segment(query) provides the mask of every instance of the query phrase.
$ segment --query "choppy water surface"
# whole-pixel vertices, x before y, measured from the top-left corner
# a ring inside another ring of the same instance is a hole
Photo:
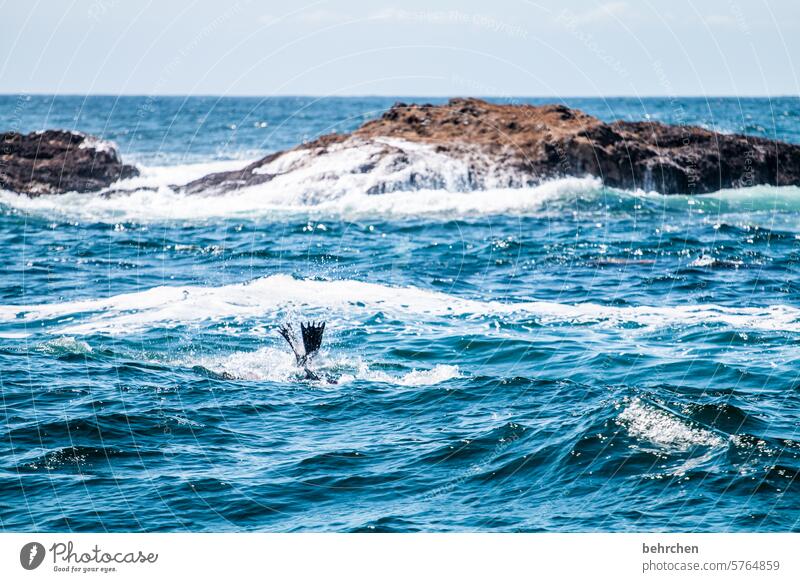
[[[111,139],[143,170],[138,185],[159,187],[119,199],[77,194],[31,199],[0,192],[0,408],[0,527],[5,530],[74,531],[454,531],[787,531],[800,529],[800,389],[797,340],[800,336],[800,189],[757,187],[694,198],[605,189],[592,179],[576,177],[528,189],[481,192],[428,191],[369,196],[355,190],[308,202],[301,187],[247,191],[202,201],[179,197],[169,186],[330,132],[349,130],[391,105],[392,99],[47,98],[0,97],[5,129],[76,128]],[[567,100],[600,117],[676,121],[800,142],[799,100]],[[340,380],[337,384],[306,382],[275,330],[281,322],[320,318],[329,322],[318,369]]]

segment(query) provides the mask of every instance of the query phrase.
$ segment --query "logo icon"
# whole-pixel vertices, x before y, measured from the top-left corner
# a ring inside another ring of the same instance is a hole
[[[23,568],[27,570],[33,570],[40,566],[45,557],[45,549],[43,545],[37,542],[29,542],[23,546],[20,552],[20,562]]]

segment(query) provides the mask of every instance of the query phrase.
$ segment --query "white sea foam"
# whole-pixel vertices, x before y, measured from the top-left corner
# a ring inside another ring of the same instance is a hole
[[[640,398],[634,398],[628,402],[625,408],[618,416],[618,421],[627,428],[628,433],[634,438],[641,439],[660,446],[682,450],[686,450],[695,446],[721,446],[727,442],[720,435],[700,427],[693,426],[676,416],[645,403]]]
[[[303,373],[297,366],[293,355],[286,350],[269,347],[265,347],[254,351],[240,352],[219,356],[188,357],[177,363],[187,367],[200,366],[215,373],[237,379],[248,380],[281,382],[301,378]],[[339,384],[354,380],[365,380],[410,387],[435,385],[461,376],[458,367],[450,365],[439,365],[427,370],[413,370],[404,374],[392,374],[379,370],[373,370],[367,363],[344,355],[331,360],[323,354],[315,363],[314,369],[323,375],[328,374],[338,378]]]
[[[110,153],[116,150],[116,144],[110,141],[100,139],[94,136],[87,135],[79,145],[79,149],[93,149],[101,152]]]
[[[699,256],[690,263],[689,262],[689,266],[694,267],[706,267],[713,266],[716,262],[715,258],[709,255],[704,254]]]
[[[326,148],[289,150],[254,171],[275,176],[269,182],[222,194],[182,195],[173,188],[214,172],[238,170],[250,163],[246,159],[171,166],[140,167],[141,175],[112,185],[109,190],[125,190],[129,193],[108,195],[71,193],[31,198],[0,190],[0,204],[29,213],[62,216],[79,220],[106,222],[132,221],[195,220],[241,216],[252,218],[314,213],[344,217],[378,216],[397,217],[425,216],[446,218],[482,215],[524,215],[544,212],[552,200],[567,202],[578,197],[607,194],[599,179],[590,177],[565,177],[526,187],[534,177],[487,163],[479,149],[461,151],[457,157],[439,151],[432,145],[387,138],[367,140],[352,138]],[[613,191],[620,199],[646,203],[655,209],[686,209],[707,215],[765,210],[800,210],[800,188],[759,186],[702,196],[662,196],[656,193]],[[563,204],[555,209],[563,214],[566,208]]]
[[[60,336],[60,337],[46,341],[36,347],[37,350],[47,354],[55,355],[68,354],[90,354],[93,350],[89,344],[81,340],[68,336]]]
[[[434,146],[387,138],[364,140],[352,138],[343,143],[316,150],[307,149],[289,150],[255,171],[275,176],[268,182],[223,194],[187,195],[179,193],[175,187],[212,173],[244,168],[246,161],[229,161],[187,165],[152,167],[140,166],[140,176],[115,183],[109,190],[127,192],[108,195],[70,193],[32,198],[0,191],[0,203],[26,212],[63,215],[81,220],[116,222],[120,221],[193,220],[243,215],[248,217],[269,216],[291,213],[321,213],[337,215],[387,215],[391,216],[503,214],[536,211],[547,199],[599,189],[600,181],[592,178],[566,178],[545,183],[535,187],[519,188],[531,177],[487,165],[478,150],[455,157],[435,151]]]
[[[198,203],[200,198],[181,195],[172,190],[172,186],[187,183],[210,173],[233,170],[244,166],[247,162],[233,160],[196,164],[164,166],[139,166],[140,176],[120,181],[112,185],[110,190],[124,190],[128,193],[105,196],[95,193],[69,193],[49,196],[29,197],[0,189],[0,204],[25,212],[41,215],[55,215],[80,220],[104,222],[176,220],[189,219],[201,219],[216,216],[224,216],[225,196],[211,200],[210,208]]]
[[[199,221],[224,218],[281,219],[291,216],[322,216],[340,219],[425,217],[432,220],[447,220],[480,216],[573,216],[573,200],[598,198],[597,211],[613,212],[603,197],[612,192],[622,205],[621,212],[627,212],[624,201],[629,200],[632,207],[643,201],[658,211],[693,212],[713,221],[727,214],[729,222],[793,229],[796,225],[792,213],[781,219],[781,212],[791,213],[800,211],[800,188],[760,186],[699,196],[669,195],[604,189],[599,179],[570,177],[549,180],[535,186],[467,191],[428,189],[371,194],[356,190],[346,191],[337,188],[326,195],[324,190],[307,190],[300,184],[282,189],[280,180],[223,194],[206,196],[180,194],[170,187],[203,176],[209,172],[192,166],[143,168],[142,176],[117,183],[111,189],[128,188],[130,193],[107,196],[73,193],[32,198],[0,189],[0,205],[38,216],[58,216],[73,220],[92,222],[157,222],[167,220]],[[200,165],[213,172],[241,168],[241,162],[220,162],[217,169],[211,170],[215,165]]]
[[[472,300],[449,294],[410,287],[397,287],[352,280],[303,280],[284,275],[272,275],[246,283],[214,287],[192,286],[163,286],[101,299],[45,304],[0,306],[0,322],[28,325],[32,322],[67,317],[72,320],[46,327],[51,334],[78,335],[99,332],[111,334],[122,334],[149,329],[154,326],[174,327],[226,320],[247,321],[256,317],[263,321],[281,309],[308,312],[318,309],[345,319],[371,315],[378,311],[395,314],[399,318],[416,321],[423,317],[463,317],[474,318],[497,317],[524,319],[535,318],[542,324],[565,323],[611,327],[634,324],[647,330],[670,326],[725,325],[738,330],[756,330],[800,333],[800,309],[786,305],[763,307],[725,307],[712,304],[620,307],[589,303],[571,304],[539,301],[509,302]]]
[[[602,183],[594,177],[554,179],[532,187],[522,187],[532,177],[487,164],[479,150],[463,152],[458,158],[439,152],[431,145],[388,138],[365,140],[352,138],[343,143],[316,150],[307,149],[289,150],[254,171],[274,175],[269,182],[222,194],[180,194],[175,187],[211,173],[243,168],[248,162],[230,161],[174,166],[150,167],[140,166],[141,176],[115,183],[109,190],[127,192],[108,195],[69,193],[56,196],[27,197],[0,191],[0,203],[27,212],[50,215],[59,214],[80,220],[107,222],[131,221],[190,220],[243,216],[251,218],[314,213],[350,217],[369,215],[396,217],[440,215],[444,217],[504,214],[523,214],[539,211],[548,200],[598,191]]]
[[[435,385],[448,380],[461,377],[460,371],[457,365],[441,365],[441,364],[427,370],[420,370],[414,369],[410,372],[399,376],[396,376],[380,370],[373,370],[365,365],[360,366],[358,371],[355,375],[356,378],[376,382],[380,382],[410,387],[425,386]]]
[[[167,220],[205,220],[215,218],[280,218],[290,215],[321,215],[349,219],[368,217],[404,218],[418,216],[447,219],[485,215],[525,215],[539,212],[552,200],[580,195],[596,191],[601,187],[599,180],[592,178],[566,178],[549,181],[533,187],[480,190],[468,192],[424,189],[371,195],[360,191],[337,191],[327,198],[319,193],[311,200],[310,191],[298,185],[295,189],[283,188],[276,181],[220,195],[206,196],[180,194],[166,185],[154,186],[159,178],[151,173],[131,180],[142,180],[133,192],[105,197],[94,194],[69,193],[56,196],[30,197],[0,190],[0,204],[22,211],[38,215],[56,215],[83,221],[115,223],[120,222],[153,222]]]
[[[433,145],[392,138],[359,139],[351,138],[345,141],[322,148],[291,150],[257,169],[256,173],[270,174],[276,176],[265,186],[258,186],[259,190],[289,192],[295,201],[300,200],[306,204],[341,198],[351,193],[378,194],[401,191],[438,190],[449,192],[468,192],[512,186],[520,187],[531,176],[492,165],[479,149],[467,149],[457,157],[441,152]]]
[[[266,347],[254,351],[242,352],[219,356],[189,356],[176,363],[185,367],[200,366],[217,374],[228,376],[232,378],[248,380],[285,381],[297,376],[299,372],[294,356],[290,352],[271,347]]]
[[[243,168],[251,162],[247,160],[221,160],[211,162],[158,166],[149,166],[141,165],[137,166],[140,172],[139,176],[117,182],[113,187],[117,189],[155,188],[168,187],[174,185],[182,185],[212,173],[231,171]]]

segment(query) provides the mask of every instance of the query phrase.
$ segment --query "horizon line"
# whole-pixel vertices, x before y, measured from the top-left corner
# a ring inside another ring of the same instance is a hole
[[[685,94],[677,95],[661,94],[639,95],[618,94],[610,95],[566,95],[562,96],[550,95],[479,95],[457,94],[435,95],[413,94],[356,94],[346,95],[322,94],[241,94],[197,93],[198,94],[170,93],[151,94],[143,93],[74,93],[70,92],[58,93],[49,93],[36,91],[0,92],[0,97],[38,96],[43,97],[138,97],[142,98],[161,97],[188,98],[236,98],[269,99],[274,98],[345,99],[386,98],[405,99],[440,99],[463,98],[496,99],[633,99],[641,100],[648,99],[780,99],[794,98],[800,99],[800,95],[788,94],[769,95],[765,94]]]

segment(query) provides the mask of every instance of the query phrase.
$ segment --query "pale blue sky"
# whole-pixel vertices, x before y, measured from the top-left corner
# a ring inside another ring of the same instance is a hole
[[[306,95],[486,95],[502,96],[795,95],[800,94],[800,7],[797,0],[577,0],[419,1],[350,0],[271,2],[248,0],[171,2],[166,0],[0,0],[0,92],[137,94]]]

